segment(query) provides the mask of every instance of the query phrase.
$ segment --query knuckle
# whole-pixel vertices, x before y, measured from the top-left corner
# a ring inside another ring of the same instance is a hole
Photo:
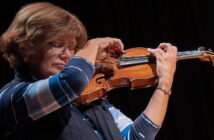
[[[174,47],[174,48],[177,53],[178,49],[175,45]]]

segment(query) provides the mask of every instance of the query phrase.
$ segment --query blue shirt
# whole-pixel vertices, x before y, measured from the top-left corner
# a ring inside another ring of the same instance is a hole
[[[81,93],[87,86],[90,80],[94,74],[94,67],[91,63],[84,59],[80,57],[73,57],[65,67],[62,71],[46,79],[38,80],[34,82],[22,81],[3,88],[0,93],[0,123],[5,126],[9,129],[19,123],[28,120],[28,119],[37,120],[57,110],[65,105],[70,103],[77,98]],[[109,106],[109,110],[113,117],[115,122],[119,129],[124,139],[153,139],[158,132],[160,128],[156,125],[148,118],[147,118],[143,112],[134,122],[126,116],[118,109],[113,106]]]

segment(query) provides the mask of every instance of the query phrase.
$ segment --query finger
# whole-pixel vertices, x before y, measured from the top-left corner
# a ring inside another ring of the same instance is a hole
[[[159,48],[165,49],[163,50],[165,51],[167,55],[176,55],[177,53],[177,48],[170,43],[161,43],[159,46]]]
[[[119,39],[112,38],[108,38],[109,40],[108,39],[109,43],[109,46],[108,44],[107,50],[111,49],[115,51],[116,54],[122,54],[124,51],[124,46],[121,40]]]
[[[165,52],[163,50],[159,49],[153,49],[152,54],[158,59],[162,59]]]
[[[160,43],[158,47],[159,48],[164,49],[168,47],[169,46],[171,46],[171,43]]]
[[[151,49],[150,51],[150,49],[148,50],[152,53],[158,53],[162,55],[165,55],[165,51],[159,48],[155,49]]]
[[[151,48],[147,48],[148,54],[146,55],[151,56],[153,55],[153,49]]]
[[[177,55],[178,48],[176,46],[172,46],[174,47],[173,51],[174,49],[174,55],[178,56]]]
[[[114,44],[115,42],[115,46],[119,48],[122,53],[124,50],[124,45],[120,39],[115,39],[114,42],[115,40]]]
[[[167,49],[167,53],[176,57],[177,55],[177,47],[172,45],[170,46],[168,46]]]
[[[158,51],[161,55],[165,55],[166,53],[163,49],[159,48],[157,48],[156,51]]]
[[[111,47],[108,51],[113,53],[117,55],[118,53],[118,55],[122,53],[121,49],[118,47],[112,46],[114,47]]]
[[[170,48],[172,45],[171,43],[160,43],[158,47],[159,48],[163,49],[165,52],[172,51]]]

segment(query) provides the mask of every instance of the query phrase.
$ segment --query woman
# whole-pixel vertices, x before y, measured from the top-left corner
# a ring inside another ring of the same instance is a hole
[[[87,34],[85,28],[79,20],[79,19],[67,11],[61,8],[46,2],[39,2],[26,5],[18,12],[7,31],[1,36],[0,43],[3,56],[9,61],[10,65],[15,71],[15,78],[1,89],[0,94],[0,130],[1,136],[5,139],[47,139],[88,139],[92,140],[113,139],[153,139],[159,130],[164,118],[167,106],[170,91],[176,66],[176,55],[177,51],[176,47],[168,43],[161,43],[157,49],[148,49],[157,59],[157,71],[159,78],[158,88],[155,91],[146,109],[134,122],[123,114],[105,99],[101,99],[89,105],[82,108],[76,107],[71,102],[77,98],[86,87],[94,73],[94,66],[95,60],[122,53],[124,46],[120,39],[112,38],[96,38],[87,41]]]

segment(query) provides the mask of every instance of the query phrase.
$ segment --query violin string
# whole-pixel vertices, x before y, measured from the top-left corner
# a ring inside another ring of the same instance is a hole
[[[177,54],[177,58],[191,57],[196,56],[200,56],[204,54],[204,53],[199,50],[193,50],[195,51],[190,51],[178,52]]]
[[[119,65],[127,66],[128,65],[132,65],[146,63],[153,61],[154,61],[154,56],[140,55],[142,56],[130,56],[122,57],[118,63],[119,63]],[[193,51],[188,51],[178,52],[177,54],[177,58],[182,58],[189,57],[200,56],[204,55],[206,53],[205,52],[199,51],[201,50],[191,50]],[[207,55],[208,54],[209,54],[213,55],[214,53],[210,52],[206,52]]]
[[[196,50],[192,51],[178,52],[177,55],[179,57],[185,57],[194,56],[203,55],[203,52]],[[148,59],[151,57],[149,56],[144,55],[140,56],[127,56],[122,58],[121,60],[128,60],[128,61],[140,59]]]
[[[144,63],[148,63],[149,61],[150,56],[127,56],[129,57],[125,57],[121,58],[121,60],[117,63],[121,66],[126,66],[140,64]]]

